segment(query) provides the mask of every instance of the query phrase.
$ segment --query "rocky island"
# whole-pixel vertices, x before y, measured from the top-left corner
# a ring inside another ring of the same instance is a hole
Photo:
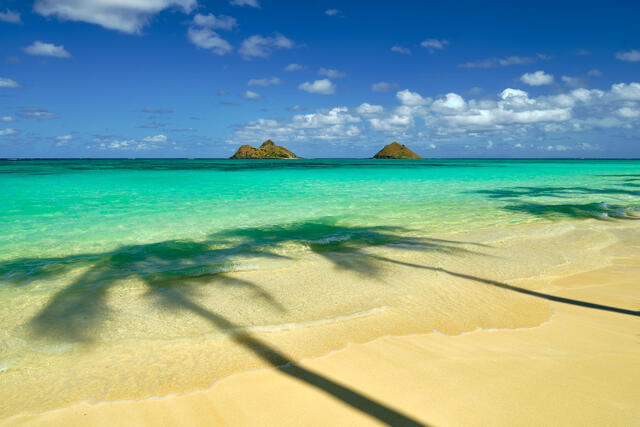
[[[373,156],[373,158],[378,159],[419,159],[423,158],[409,149],[409,148],[394,141],[386,146]]]
[[[270,139],[263,142],[259,148],[255,148],[249,145],[242,145],[233,156],[229,157],[232,159],[299,159],[299,157],[285,147],[277,145]]]

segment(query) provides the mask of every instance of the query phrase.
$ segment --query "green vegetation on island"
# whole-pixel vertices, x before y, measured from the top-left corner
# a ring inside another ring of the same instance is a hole
[[[229,157],[232,159],[298,159],[299,157],[285,147],[276,145],[273,141],[269,139],[262,143],[262,144],[259,148],[255,148],[249,145],[242,145],[233,156]]]

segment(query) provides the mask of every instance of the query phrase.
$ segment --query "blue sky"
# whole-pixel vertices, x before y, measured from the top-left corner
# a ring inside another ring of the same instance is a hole
[[[397,139],[427,157],[640,157],[640,2],[425,2],[414,1],[136,0],[5,0],[0,2],[0,157],[228,157],[242,144],[256,145],[268,137],[305,157],[369,157],[385,144]]]

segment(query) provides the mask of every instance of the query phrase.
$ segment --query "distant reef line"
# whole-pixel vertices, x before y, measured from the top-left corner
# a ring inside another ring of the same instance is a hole
[[[302,159],[284,146],[276,145],[272,140],[268,139],[262,143],[260,147],[256,148],[250,145],[242,145],[230,159]],[[394,141],[384,147],[373,156],[374,159],[421,159],[423,158],[404,145]]]

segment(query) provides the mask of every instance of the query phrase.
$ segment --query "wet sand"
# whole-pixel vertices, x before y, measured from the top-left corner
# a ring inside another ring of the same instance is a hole
[[[453,336],[437,333],[382,337],[362,344],[350,344],[346,348],[284,368],[256,370],[232,375],[218,381],[208,389],[179,396],[91,404],[83,402],[43,413],[7,418],[0,425],[167,425],[373,425],[378,424],[433,425],[636,425],[640,423],[640,324],[640,246],[634,233],[622,232],[619,242],[606,248],[610,259],[607,266],[563,274],[559,269],[554,275],[511,282],[512,291],[545,304],[551,310],[549,318],[537,326],[511,329],[482,329]],[[272,362],[290,360],[265,338],[239,335],[238,339]]]

